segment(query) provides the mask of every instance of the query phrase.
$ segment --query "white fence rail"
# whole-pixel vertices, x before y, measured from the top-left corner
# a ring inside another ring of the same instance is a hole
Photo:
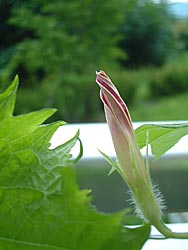
[[[51,140],[52,147],[55,147],[73,137],[77,130],[80,129],[80,138],[83,144],[84,151],[82,159],[79,161],[77,169],[78,181],[82,188],[89,188],[93,190],[92,194],[94,198],[93,203],[100,209],[106,211],[113,211],[129,205],[126,200],[128,199],[127,188],[121,179],[116,173],[109,177],[107,175],[110,167],[98,151],[98,148],[113,158],[115,154],[109,131],[106,123],[91,123],[89,124],[77,124],[65,125],[59,128],[54,135]],[[161,192],[162,192],[167,203],[167,207],[169,211],[188,211],[188,197],[187,193],[188,185],[188,136],[184,136],[179,142],[157,161],[151,163],[151,173],[153,181],[159,185]],[[79,150],[79,145],[76,145],[72,151],[72,154],[76,156]],[[146,123],[134,123],[134,129]],[[145,155],[145,149],[141,152]]]

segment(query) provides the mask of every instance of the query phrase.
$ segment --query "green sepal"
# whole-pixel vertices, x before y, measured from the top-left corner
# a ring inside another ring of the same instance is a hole
[[[120,167],[118,163],[118,162],[113,161],[110,157],[100,150],[98,148],[98,150],[102,155],[105,159],[112,167],[108,174],[108,176],[112,174],[115,170],[119,172],[120,174],[122,172]]]

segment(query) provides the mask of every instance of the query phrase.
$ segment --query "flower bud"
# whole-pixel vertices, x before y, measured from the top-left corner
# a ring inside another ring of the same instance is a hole
[[[137,208],[137,212],[147,221],[155,225],[157,220],[161,220],[160,196],[158,191],[156,195],[152,186],[151,180],[148,167],[145,163],[137,143],[135,133],[134,131],[130,114],[126,105],[122,99],[116,88],[108,76],[102,71],[100,71],[95,74],[97,74],[96,81],[100,88],[100,96],[102,101],[104,105],[104,109],[106,118],[109,128],[111,135],[117,158],[117,164],[114,164],[114,166],[128,185],[132,193],[134,202],[135,201]]]

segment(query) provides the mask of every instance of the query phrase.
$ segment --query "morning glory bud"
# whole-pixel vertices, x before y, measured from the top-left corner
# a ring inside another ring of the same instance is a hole
[[[117,163],[112,161],[108,156],[101,152],[104,157],[110,162],[113,167],[113,170],[116,169],[128,185],[132,193],[132,196],[136,206],[136,212],[147,222],[153,225],[167,238],[177,238],[188,239],[188,233],[177,233],[170,230],[164,223],[161,217],[163,205],[160,192],[154,188],[153,188],[150,176],[148,162],[148,154],[146,154],[146,163],[145,163],[138,146],[130,115],[127,107],[111,80],[103,71],[96,72],[96,81],[100,88],[100,96],[103,103],[106,118],[111,135],[117,158]]]
[[[152,185],[148,167],[145,163],[137,143],[133,127],[132,122],[128,109],[126,105],[122,99],[116,88],[108,76],[102,71],[100,71],[95,74],[97,74],[96,81],[100,88],[100,96],[102,101],[104,105],[104,109],[106,118],[109,128],[117,157],[117,164],[114,164],[114,166],[119,173],[126,182],[132,192],[133,198],[136,204],[136,209],[138,213],[142,216],[144,220],[154,225],[155,225],[157,221],[161,220],[161,201],[159,193],[155,194],[154,189]]]

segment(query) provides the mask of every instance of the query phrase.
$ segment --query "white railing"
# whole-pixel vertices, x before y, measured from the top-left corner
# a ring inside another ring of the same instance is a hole
[[[55,147],[66,141],[74,136],[74,135],[79,128],[80,132],[80,138],[83,144],[84,150],[83,156],[79,164],[80,165],[84,164],[84,161],[91,160],[98,162],[102,157],[98,150],[99,149],[107,154],[108,156],[115,157],[115,152],[108,127],[106,123],[87,123],[83,124],[68,124],[60,127],[51,139],[52,147]],[[162,157],[164,160],[175,159],[180,157],[188,160],[188,136],[184,136],[181,140]],[[134,122],[133,125],[135,129],[144,124],[152,123],[153,124],[165,124],[173,122]],[[77,155],[79,150],[77,144],[72,151],[73,155]],[[142,150],[143,156],[145,153],[145,149]],[[180,123],[175,121],[172,123]]]
[[[52,147],[56,147],[57,145],[61,144],[74,136],[78,129],[80,130],[80,138],[83,144],[84,151],[82,159],[79,161],[77,169],[78,173],[78,179],[80,179],[81,187],[86,188],[91,188],[93,191],[95,205],[100,209],[107,211],[113,211],[130,205],[125,200],[130,197],[125,197],[126,191],[124,187],[124,184],[119,176],[116,173],[109,177],[107,176],[109,165],[101,155],[98,150],[99,149],[114,159],[115,153],[108,127],[106,123],[91,123],[89,124],[78,124],[64,125],[57,130],[51,140]],[[187,194],[188,184],[188,136],[184,136],[180,141],[163,156],[159,160],[155,161],[151,160],[150,167],[151,165],[151,173],[153,181],[158,184],[167,202],[167,207],[169,211],[177,212],[184,210],[188,211],[188,198]],[[72,154],[76,156],[79,151],[79,144],[72,149]],[[133,123],[135,129],[136,128],[147,123]],[[145,152],[144,148],[142,151],[144,157]],[[84,177],[81,175],[84,171]]]

